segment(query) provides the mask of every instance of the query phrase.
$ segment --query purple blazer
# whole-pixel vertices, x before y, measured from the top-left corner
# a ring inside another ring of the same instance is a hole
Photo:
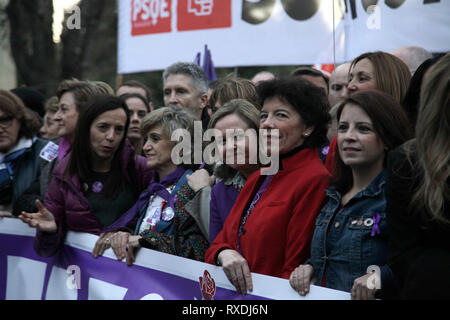
[[[236,189],[238,188],[232,184],[225,184],[222,180],[214,185],[211,189],[210,214],[210,242],[211,244],[222,229],[226,219],[234,204],[239,194],[240,190]]]
[[[53,173],[53,175],[45,196],[44,205],[54,216],[58,227],[56,234],[50,234],[37,230],[34,242],[34,247],[36,251],[40,256],[47,257],[54,255],[63,244],[67,231],[73,231],[97,234],[114,231],[128,224],[133,217],[128,217],[122,216],[111,225],[103,229],[101,227],[82,191],[82,187],[77,176],[68,176],[64,174],[69,162],[71,156],[67,156],[58,164]],[[122,171],[129,182],[131,182],[130,178],[127,174],[126,170],[133,160],[138,184],[137,188],[139,193],[147,187],[153,176],[154,171],[146,166],[146,158],[139,156],[135,157],[133,148],[128,140],[123,150],[121,159]]]

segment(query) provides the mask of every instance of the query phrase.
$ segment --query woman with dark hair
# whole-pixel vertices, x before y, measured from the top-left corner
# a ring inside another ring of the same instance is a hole
[[[389,243],[389,262],[401,289],[401,299],[450,299],[450,279],[448,275],[450,268],[450,129],[450,54],[449,52],[429,69],[421,89],[420,104],[416,128],[416,138],[407,142],[390,154],[388,160],[389,178],[386,190],[387,202],[387,216],[391,235]]]
[[[128,107],[130,111],[130,123],[127,134],[127,138],[133,146],[135,150],[135,155],[143,155],[142,147],[144,143],[144,139],[141,134],[141,130],[140,128],[142,120],[150,111],[149,103],[146,98],[141,95],[137,93],[128,93],[119,96],[124,100]]]
[[[14,94],[8,91],[0,90],[0,216],[11,216],[15,206],[15,202],[30,186],[34,180],[39,178],[40,174],[40,165],[39,154],[46,142],[34,137],[37,133],[32,125],[31,116],[22,101]]]
[[[43,200],[48,187],[53,175],[54,170],[58,164],[70,151],[74,140],[76,125],[81,114],[86,108],[92,98],[96,95],[101,94],[101,90],[93,82],[87,81],[80,81],[75,80],[65,80],[60,83],[57,90],[57,106],[53,117],[53,121],[57,127],[55,134],[59,137],[54,141],[50,141],[42,150],[40,169],[42,173],[37,181],[34,181],[22,196],[16,200],[14,215],[19,215],[22,211],[31,212],[37,211],[36,200]]]
[[[406,115],[400,105],[390,96],[382,92],[369,90],[355,93],[341,103],[337,111],[338,127],[337,143],[338,147],[337,160],[337,169],[331,186],[326,192],[328,202],[322,209],[316,221],[311,247],[311,258],[296,268],[290,277],[290,285],[302,295],[308,294],[310,284],[316,284],[335,289],[350,292],[352,299],[373,299],[379,286],[369,287],[369,278],[375,275],[368,272],[368,267],[379,266],[379,271],[375,276],[381,277],[381,289],[392,294],[393,274],[387,263],[387,249],[388,233],[386,219],[386,198],[385,194],[386,174],[385,166],[387,153],[411,137],[409,125]],[[378,279],[375,284],[380,283]]]
[[[125,103],[119,98],[111,96],[96,96],[91,103],[81,115],[76,128],[71,152],[57,165],[45,197],[44,205],[37,201],[38,213],[32,214],[23,212],[19,217],[22,221],[37,229],[35,241],[35,248],[39,255],[47,257],[55,254],[64,242],[65,235],[67,230],[97,234],[101,234],[95,249],[102,252],[110,246],[109,233],[129,223],[121,217],[134,203],[153,175],[153,171],[145,167],[145,158],[135,156],[132,148],[126,139],[126,134],[129,123],[129,111]]]
[[[327,111],[328,102],[321,89],[303,79],[286,78],[263,82],[258,85],[258,91],[263,106],[260,112],[260,145],[269,145],[271,157],[279,154],[279,170],[273,175],[269,171],[259,170],[251,174],[239,195],[225,222],[224,226],[206,253],[206,262],[222,266],[225,273],[238,292],[245,294],[247,290],[252,291],[251,271],[277,277],[288,278],[293,269],[309,257],[309,247],[316,217],[322,205],[325,190],[329,182],[329,174],[319,158],[317,149],[326,141],[327,128],[330,117]],[[278,144],[278,153],[274,150]]]
[[[192,150],[188,148],[184,149],[183,159],[179,159],[181,164],[176,164],[173,150],[177,144],[171,138],[183,131],[183,139],[194,136],[194,117],[183,108],[175,106],[159,108],[153,111],[144,118],[141,125],[142,133],[147,139],[143,149],[147,158],[147,166],[156,172],[146,191],[141,194],[138,200],[134,205],[124,216],[130,217],[131,221],[127,226],[129,230],[116,232],[111,240],[113,250],[119,260],[126,259],[127,264],[131,265],[135,260],[136,250],[142,247],[196,260],[203,261],[208,242],[194,219],[184,208],[186,203],[193,197],[194,193],[187,183],[186,175],[191,173],[190,164],[184,164],[181,160],[189,158],[192,154]]]

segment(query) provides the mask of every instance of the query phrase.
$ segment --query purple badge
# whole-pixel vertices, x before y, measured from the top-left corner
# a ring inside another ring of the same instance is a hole
[[[101,192],[103,188],[103,184],[99,181],[97,181],[93,183],[92,187],[92,191],[96,193],[97,193]]]
[[[322,154],[324,155],[328,155],[329,151],[329,146],[326,146],[322,148]]]
[[[375,236],[376,234],[380,234],[381,232],[379,228],[378,222],[379,223],[381,219],[381,217],[379,213],[376,213],[373,218],[373,224],[371,232],[371,236]]]

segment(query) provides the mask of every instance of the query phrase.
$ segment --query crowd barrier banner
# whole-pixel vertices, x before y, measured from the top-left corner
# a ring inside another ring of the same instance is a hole
[[[378,50],[391,51],[401,46],[412,45],[420,46],[432,52],[450,51],[450,29],[450,1],[444,0],[387,0],[383,1],[317,0],[302,1],[280,0],[118,0],[119,7],[118,32],[118,74],[164,69],[176,61],[193,61],[196,53],[202,50],[205,44],[210,48],[215,67],[317,64],[350,61],[361,53]]]
[[[96,259],[90,254],[98,237],[92,234],[69,232],[63,249],[53,258],[43,258],[37,255],[33,249],[34,229],[30,228],[17,219],[7,218],[0,218],[0,300],[200,300],[204,299],[211,300],[292,300],[296,299],[317,300],[347,300],[351,298],[349,293],[313,286],[307,297],[301,297],[290,287],[288,280],[252,273],[254,289],[250,294],[241,295],[236,292],[220,267],[147,249],[139,249],[135,264],[129,268],[124,261],[117,261],[111,249],[107,250],[103,256]]]

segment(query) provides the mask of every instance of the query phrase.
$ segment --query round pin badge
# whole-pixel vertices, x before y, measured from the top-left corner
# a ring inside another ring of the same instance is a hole
[[[163,211],[161,215],[161,219],[164,221],[168,221],[172,220],[174,216],[174,212],[172,208],[170,207],[169,207]]]
[[[368,227],[372,226],[374,222],[372,218],[367,218],[366,220],[365,218],[364,225]]]
[[[92,191],[96,193],[98,193],[102,191],[103,189],[103,184],[99,181],[97,181],[93,183],[92,187]]]

